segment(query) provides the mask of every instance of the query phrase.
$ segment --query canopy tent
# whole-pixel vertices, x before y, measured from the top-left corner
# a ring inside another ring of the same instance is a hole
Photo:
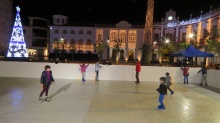
[[[203,52],[194,48],[194,47],[190,45],[188,48],[180,52],[174,53],[169,56],[180,57],[214,57],[214,54]]]

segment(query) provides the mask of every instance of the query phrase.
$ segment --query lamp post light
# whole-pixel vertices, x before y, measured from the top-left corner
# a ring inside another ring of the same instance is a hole
[[[109,61],[109,37],[107,40],[107,58]]]
[[[167,38],[165,41],[165,43],[169,43],[170,42]]]

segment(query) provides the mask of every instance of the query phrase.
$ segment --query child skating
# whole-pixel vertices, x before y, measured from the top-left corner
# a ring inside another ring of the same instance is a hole
[[[42,90],[39,96],[39,102],[43,102],[44,100],[46,101],[50,101],[49,97],[48,99],[48,95],[49,89],[51,84],[55,82],[53,77],[52,72],[50,68],[51,68],[48,64],[47,66],[46,64],[45,69],[42,73],[40,83],[41,81]],[[42,97],[45,92],[45,98],[43,99]]]
[[[99,71],[102,66],[99,65],[99,61],[97,61],[97,63],[95,65],[95,70],[96,76],[95,77],[95,81],[99,81]]]
[[[87,81],[85,80],[85,76],[86,70],[89,65],[89,64],[86,65],[83,63],[84,64],[80,64],[82,76],[82,82],[83,82]]]
[[[170,78],[169,73],[167,71],[165,78],[165,82],[167,86],[167,88],[171,93],[172,96],[174,93],[174,91],[170,89],[171,84],[172,86],[171,77]]]
[[[163,102],[164,98],[164,97],[167,93],[167,85],[165,83],[165,77],[161,77],[160,79],[160,83],[161,83],[158,89],[156,90],[158,91],[160,95],[159,96],[159,101],[160,105],[158,105],[158,109],[163,110],[165,110],[165,106]]]

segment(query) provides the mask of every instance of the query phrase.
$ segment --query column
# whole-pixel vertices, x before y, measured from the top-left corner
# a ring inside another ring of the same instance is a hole
[[[190,37],[189,36],[192,32],[192,25],[188,25],[187,27],[186,36],[186,40],[189,41],[190,41]]]
[[[175,41],[177,42],[179,38],[179,27],[177,25],[176,30],[176,34]]]
[[[200,42],[202,30],[202,22],[201,22],[199,23],[198,24],[197,36],[197,40],[199,44]]]

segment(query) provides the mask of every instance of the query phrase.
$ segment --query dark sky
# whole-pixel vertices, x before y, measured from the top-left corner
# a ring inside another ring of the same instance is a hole
[[[144,24],[145,20],[145,15],[147,7],[147,0],[14,0],[14,6],[20,5],[21,9],[21,14],[23,21],[29,16],[35,16],[44,17],[48,19],[52,20],[52,15],[61,13],[68,16],[71,21],[89,21],[99,23],[111,23],[113,24],[121,20],[125,20],[133,24]],[[165,16],[165,12],[171,9],[177,12],[177,16],[181,19],[188,19],[191,12],[195,16],[200,15],[200,9],[207,12],[211,5],[215,8],[220,7],[220,0],[155,0],[155,6],[154,21],[159,21]]]

